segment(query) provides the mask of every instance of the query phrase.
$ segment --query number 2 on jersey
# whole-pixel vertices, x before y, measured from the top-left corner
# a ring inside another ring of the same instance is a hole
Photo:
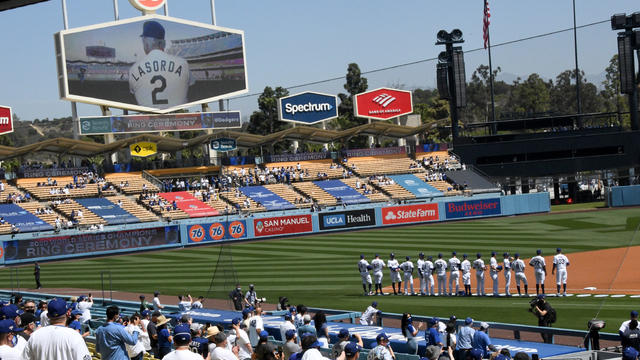
[[[161,85],[153,89],[152,94],[152,100],[153,104],[168,104],[168,100],[166,99],[158,99],[157,97],[158,93],[162,93],[166,88],[166,80],[163,76],[159,75],[155,75],[157,76],[152,77],[150,81],[151,85],[155,84],[159,80]]]

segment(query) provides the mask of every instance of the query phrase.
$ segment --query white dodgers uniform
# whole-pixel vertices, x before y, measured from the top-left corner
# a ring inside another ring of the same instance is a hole
[[[409,294],[409,289],[410,287],[410,294],[414,296],[414,291],[412,274],[414,269],[413,263],[409,260],[404,261],[400,266],[400,268],[403,272],[404,276],[403,282],[404,280],[404,294],[407,295]]]
[[[186,60],[170,55],[159,49],[154,49],[147,54],[145,58],[135,63],[129,70],[129,85],[130,91],[135,97],[138,105],[163,109],[176,106],[187,103],[187,96],[189,86],[195,83],[195,79],[191,77],[189,66]]]
[[[522,281],[524,286],[528,286],[528,284],[526,276],[524,271],[526,266],[523,260],[522,259],[518,259],[514,261],[512,266],[515,273],[516,285],[516,286],[520,287],[520,281]]]
[[[498,282],[498,272],[497,268],[498,264],[497,260],[493,255],[490,259],[490,274],[492,281],[493,289],[493,293],[494,297],[499,295]]]
[[[400,275],[398,271],[399,267],[399,262],[395,259],[391,259],[387,261],[387,266],[390,270],[390,274],[392,283],[398,283],[402,281]]]
[[[424,266],[424,276],[426,280],[427,284],[425,285],[427,286],[426,293],[427,293],[432,296],[434,295],[434,280],[433,276],[434,266],[433,262],[426,260]]]
[[[477,293],[478,296],[484,296],[485,294],[484,281],[484,275],[485,265],[484,261],[480,258],[481,259],[476,259],[473,263],[473,267],[476,271]]]
[[[361,325],[370,325],[368,326],[374,325],[373,318],[375,314],[376,314],[378,310],[374,307],[370,305],[362,315],[361,314],[360,321]]]
[[[563,254],[558,254],[554,256],[553,262],[556,266],[556,281],[557,285],[566,284],[567,280],[567,271],[566,267],[569,265],[569,261],[567,257]]]
[[[434,265],[435,267],[436,273],[438,280],[438,293],[440,296],[444,296],[446,292],[446,270],[448,266],[445,260],[441,259],[437,259],[439,260],[436,260]]]
[[[471,278],[470,276],[471,264],[468,259],[464,259],[461,264],[462,276],[463,285],[471,285]]]
[[[379,259],[373,259],[371,263],[372,268],[373,272],[374,283],[376,284],[380,284],[382,283],[383,275],[383,269],[385,266],[385,262]]]
[[[544,270],[546,265],[545,259],[542,256],[538,255],[529,260],[531,261],[528,263],[534,267],[534,269],[536,280],[536,284],[540,284],[544,285],[545,275],[546,275]]]
[[[510,296],[510,292],[511,272],[511,263],[509,259],[505,258],[503,262],[503,267],[505,282],[505,292],[506,296]]]
[[[419,291],[420,295],[424,295],[425,293],[426,285],[426,281],[424,269],[425,265],[425,260],[423,259],[418,259],[416,263],[417,271],[419,278]]]
[[[449,259],[449,268],[450,272],[449,277],[449,295],[457,295],[459,290],[459,275],[460,261],[457,257],[453,257]],[[455,293],[452,293],[453,287],[454,282],[455,284]]]
[[[368,284],[372,284],[372,280],[368,268],[370,264],[365,259],[361,259],[358,263],[358,269],[360,273],[362,279],[362,283],[365,285]]]

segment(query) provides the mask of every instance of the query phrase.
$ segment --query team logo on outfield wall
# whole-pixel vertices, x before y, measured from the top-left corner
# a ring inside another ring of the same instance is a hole
[[[0,106],[0,134],[4,134],[13,132],[13,124],[12,111],[10,107],[2,106]]]
[[[382,222],[386,225],[390,224],[411,223],[418,222],[435,221],[439,220],[438,204],[432,203],[424,204],[389,207],[382,207]]]
[[[132,6],[133,6],[137,9],[143,11],[153,11],[158,9],[164,5],[165,1],[166,0],[129,0]]]
[[[286,234],[291,234],[308,232],[312,231],[312,224],[311,215],[295,215],[291,216],[268,218],[264,218],[254,221],[254,234],[256,237],[261,236],[266,236]]]
[[[386,88],[382,88],[355,95],[354,106],[354,114],[358,117],[385,120],[403,115],[413,113],[412,96],[410,91],[401,90]]]
[[[487,199],[467,201],[449,202],[445,204],[445,213],[447,219],[461,218],[482,216],[501,215],[501,203],[500,198],[494,198],[492,199]]]
[[[285,97],[279,99],[278,104],[279,117],[282,121],[303,123],[306,124],[312,124],[338,117],[337,96],[313,92],[305,92]]]

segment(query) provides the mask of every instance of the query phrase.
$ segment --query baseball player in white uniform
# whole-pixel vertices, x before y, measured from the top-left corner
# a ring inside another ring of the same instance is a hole
[[[525,294],[528,298],[528,284],[526,276],[524,272],[526,267],[524,261],[519,258],[519,253],[514,253],[514,260],[512,264],[512,267],[515,273],[516,284],[519,297],[522,296],[521,291],[520,282],[522,282],[524,286]]]
[[[149,107],[164,109],[187,103],[188,88],[195,83],[195,79],[191,76],[188,64],[186,60],[165,53],[166,44],[164,27],[158,21],[150,20],[143,24],[142,42],[146,56],[132,66],[129,70],[129,90],[135,97],[138,104]]]
[[[410,256],[406,256],[406,261],[400,265],[400,269],[402,269],[404,278],[404,288],[403,295],[415,295],[413,283],[413,279],[412,274],[413,274],[414,266],[413,262],[410,260]],[[409,287],[411,291],[409,294]]]
[[[539,295],[540,293],[540,287],[543,295],[545,292],[544,284],[546,273],[546,264],[545,259],[541,256],[542,252],[539,248],[536,252],[537,255],[530,260],[530,266],[534,267],[534,271],[536,279],[536,294]]]
[[[449,277],[449,296],[457,296],[459,289],[459,274],[460,276],[459,270],[461,262],[457,257],[457,253],[453,250],[452,256],[449,260],[449,272],[450,270]],[[455,282],[455,292],[453,292],[453,285]]]
[[[505,282],[505,295],[507,296],[511,296],[510,292],[511,272],[511,262],[509,257],[509,253],[504,252],[503,255],[504,260],[503,261],[503,267]]]
[[[395,254],[391,252],[390,258],[387,262],[387,266],[390,270],[390,274],[394,295],[398,295],[399,292],[401,292],[401,286],[402,282],[400,274],[399,263],[395,258]],[[396,292],[396,282],[398,287]]]
[[[557,253],[554,257],[553,261],[552,274],[556,273],[557,296],[560,296],[560,292],[561,284],[563,287],[563,296],[567,296],[566,289],[567,275],[567,271],[566,267],[569,266],[569,261],[567,257],[563,254],[561,248],[556,248]]]
[[[421,252],[420,251],[418,260],[416,262],[417,273],[419,277],[419,292],[421,296],[425,295],[426,291],[426,280],[424,268],[425,266],[425,262],[424,258],[425,256],[423,252]]]
[[[477,296],[485,296],[484,278],[485,264],[481,257],[482,257],[481,253],[477,253],[477,259],[473,263],[473,267],[476,271],[477,291]]]
[[[493,296],[498,298],[499,294],[498,273],[499,272],[497,259],[496,258],[496,252],[492,250],[490,261],[490,276],[492,280],[493,290]]]
[[[442,296],[446,295],[446,279],[447,281],[446,271],[448,266],[446,261],[442,259],[443,255],[442,253],[438,253],[438,259],[435,261],[434,266],[438,281],[438,296]]]
[[[434,288],[435,284],[434,283],[434,279],[433,275],[435,268],[433,262],[433,258],[432,256],[428,256],[426,262],[425,260],[424,269],[424,274],[427,284],[427,291],[428,295],[433,296],[435,295]]]
[[[374,319],[378,312],[377,305],[379,304],[375,301],[373,301],[371,305],[367,307],[367,308],[364,313],[361,314],[360,321],[361,325],[367,325],[371,326],[375,323]]]
[[[471,296],[471,278],[470,274],[471,268],[471,264],[469,260],[468,261],[468,256],[467,254],[463,254],[463,261],[461,262],[462,278],[465,290],[465,296]]]
[[[361,254],[360,256],[360,260],[358,263],[358,269],[360,273],[362,281],[362,284],[365,296],[373,294],[371,290],[372,281],[371,276],[369,272],[373,267],[365,260],[365,256]],[[368,285],[368,290],[366,289]]]
[[[383,268],[385,267],[385,263],[379,258],[379,254],[375,254],[375,259],[371,263],[373,274],[375,289],[375,295],[384,295],[382,288],[383,272]]]

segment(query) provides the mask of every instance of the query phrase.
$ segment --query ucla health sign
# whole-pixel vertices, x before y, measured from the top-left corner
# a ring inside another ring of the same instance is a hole
[[[305,92],[286,97],[280,98],[278,103],[279,117],[282,121],[302,123],[305,124],[312,124],[338,117],[337,100],[337,96],[313,92]]]
[[[366,226],[375,226],[376,224],[374,209],[363,209],[359,210],[325,213],[319,213],[319,222],[320,230],[327,230],[347,228],[352,228]]]
[[[484,216],[501,215],[501,203],[500,198],[493,198],[491,199],[473,200],[469,201],[447,202],[445,206],[446,219],[451,219]]]

